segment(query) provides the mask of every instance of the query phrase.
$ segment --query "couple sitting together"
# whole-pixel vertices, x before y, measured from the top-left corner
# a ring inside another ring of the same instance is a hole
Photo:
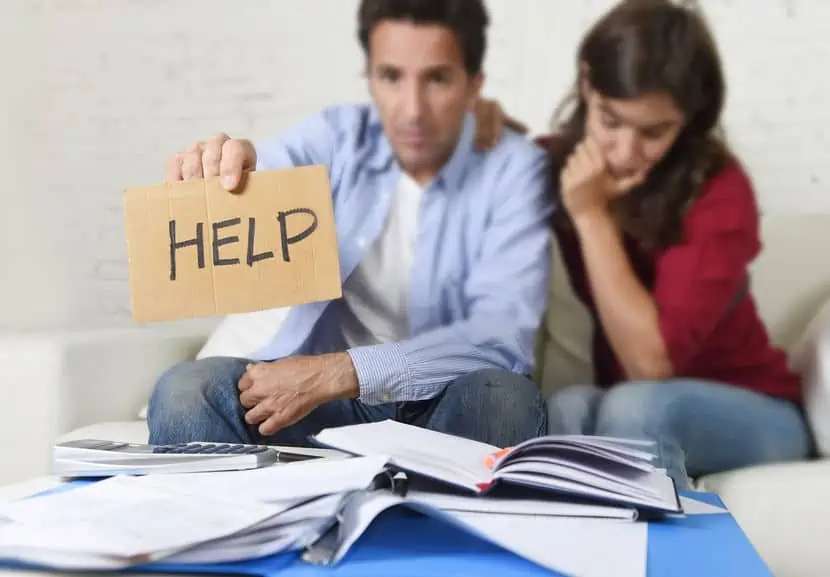
[[[529,142],[495,102],[480,99],[489,16],[482,0],[362,0],[358,16],[358,37],[366,56],[366,73],[373,104],[329,107],[276,139],[255,144],[221,135],[195,143],[169,161],[167,180],[218,178],[231,194],[245,171],[322,164],[329,168],[344,285],[342,299],[293,307],[270,342],[247,358],[210,357],[172,367],[157,382],[148,411],[151,444],[199,441],[301,445],[322,428],[390,419],[505,447],[543,434],[580,433],[655,440],[660,464],[683,490],[691,477],[753,464],[804,458],[812,445],[801,407],[799,376],[790,372],[784,352],[771,345],[749,288],[747,267],[760,251],[758,210],[750,180],[718,131],[726,89],[717,48],[700,14],[667,0],[622,0],[591,27],[578,48],[574,96],[561,109],[552,135]],[[593,358],[597,382],[567,386],[545,401],[533,380],[535,342],[546,307],[554,237],[573,287],[594,319]]]

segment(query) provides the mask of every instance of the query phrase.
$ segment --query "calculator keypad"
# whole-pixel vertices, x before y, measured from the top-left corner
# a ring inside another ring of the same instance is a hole
[[[152,453],[171,454],[196,454],[203,455],[207,454],[226,455],[253,454],[261,453],[269,450],[267,446],[228,444],[190,443],[179,443],[181,444],[161,445],[155,446]]]

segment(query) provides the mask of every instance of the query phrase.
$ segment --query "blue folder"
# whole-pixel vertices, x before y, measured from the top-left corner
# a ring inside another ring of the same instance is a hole
[[[342,561],[336,566],[315,566],[302,561],[298,552],[287,553],[239,562],[219,564],[172,564],[158,563],[130,568],[127,572],[249,575],[259,577],[402,577],[430,575],[436,577],[459,577],[468,575],[478,577],[510,575],[521,576],[565,576],[546,569],[438,520],[398,508],[389,510],[378,517]],[[730,514],[697,515],[648,523],[647,577],[774,577]],[[714,505],[724,506],[714,494],[686,492],[686,496]],[[0,568],[24,568],[20,565],[0,564]]]

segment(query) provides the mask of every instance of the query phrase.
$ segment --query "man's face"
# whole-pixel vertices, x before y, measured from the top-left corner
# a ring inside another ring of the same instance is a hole
[[[461,130],[465,114],[474,104],[478,96],[482,80],[481,75],[470,77],[465,68],[461,47],[452,31],[444,26],[415,24],[403,21],[387,20],[376,25],[370,34],[368,72],[371,93],[381,117],[385,132],[402,167],[417,180],[425,181],[431,179],[452,153]]]

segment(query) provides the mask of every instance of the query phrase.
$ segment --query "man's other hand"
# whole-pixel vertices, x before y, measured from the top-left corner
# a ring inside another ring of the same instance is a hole
[[[474,138],[474,146],[478,150],[487,152],[496,145],[503,134],[505,127],[525,135],[529,131],[526,125],[506,114],[499,101],[481,98],[474,105],[473,114],[476,120],[476,132]]]
[[[168,161],[165,173],[165,181],[172,182],[184,180],[219,177],[223,188],[229,191],[234,191],[239,187],[244,172],[254,170],[256,165],[256,152],[253,144],[246,140],[232,139],[227,134],[219,133],[210,139],[191,143],[184,152],[177,153]]]
[[[291,357],[273,362],[249,365],[238,384],[241,404],[246,409],[245,420],[248,424],[257,425],[260,435],[269,436],[298,422],[323,403],[341,399],[356,398],[359,394],[359,386],[355,370],[348,353],[337,353],[328,355]]]

